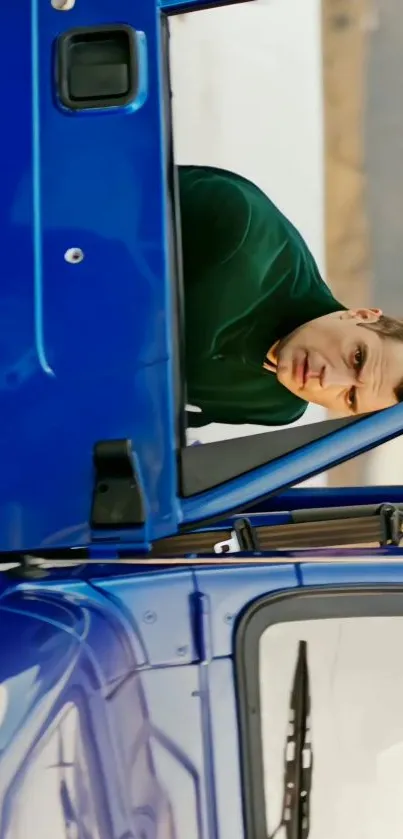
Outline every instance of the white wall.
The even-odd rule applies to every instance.
[[[403,437],[399,437],[373,450],[368,456],[366,464],[366,483],[370,485],[403,485]]]
[[[171,57],[176,158],[178,163],[194,163],[220,166],[239,172],[259,185],[299,229],[316,257],[320,268],[324,271],[324,229],[323,210],[324,198],[320,12],[320,0],[268,0],[176,17],[171,22]],[[221,426],[215,425],[188,435],[204,442],[268,430],[253,426]],[[324,417],[322,409],[311,406],[303,421],[313,422]]]

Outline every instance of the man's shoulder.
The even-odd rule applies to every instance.
[[[203,190],[208,194],[211,212],[214,208],[210,202],[213,195],[219,204],[226,200],[254,211],[254,217],[253,221],[258,222],[260,217],[264,217],[266,221],[275,217],[280,223],[291,227],[297,236],[299,235],[293,226],[263,190],[254,183],[241,174],[221,168],[210,166],[178,166],[180,187],[183,192],[192,190],[195,200],[200,201]]]
[[[250,201],[233,174],[213,167],[201,166],[180,166],[179,173],[180,199],[182,219],[182,239],[188,260],[194,262],[196,252],[198,262],[207,263],[211,268],[228,261],[237,254],[246,237],[250,222]]]
[[[216,177],[223,191],[227,192],[228,200],[244,208],[244,222],[247,215],[247,223],[244,227],[243,250],[245,254],[249,253],[253,254],[253,263],[267,263],[268,256],[270,264],[274,264],[274,258],[283,271],[290,270],[294,275],[298,267],[305,273],[314,277],[317,283],[323,282],[314,257],[306,241],[292,222],[270,197],[257,185],[243,176],[237,173],[212,168],[205,171]]]
[[[276,382],[278,386],[276,395],[277,399],[272,393],[272,397],[263,414],[267,414],[262,420],[263,425],[284,426],[290,425],[300,420],[307,410],[308,404],[297,396],[292,393]],[[277,390],[273,387],[273,391]]]
[[[255,210],[256,221],[259,221],[259,215],[272,218],[275,217],[280,225],[288,229],[298,242],[305,245],[304,240],[290,220],[263,189],[243,175],[229,170],[213,167],[184,167],[185,171],[185,176],[193,178],[200,177],[207,180],[212,179],[223,189],[227,188],[232,195],[238,194],[243,196],[247,203]]]
[[[236,243],[231,255],[236,256],[241,246],[245,257],[250,252],[253,256],[253,263],[267,260],[267,256],[277,252],[281,255],[281,262],[293,264],[302,257],[306,264],[314,260],[305,241],[293,224],[263,190],[243,175],[225,169],[209,166],[180,166],[179,171],[181,197],[187,198],[187,207],[190,200],[195,211],[206,203],[211,221],[214,225],[215,237],[226,239],[230,233],[231,244]],[[230,257],[230,252],[225,256]]]

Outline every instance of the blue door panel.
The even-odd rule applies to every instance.
[[[193,573],[187,570],[171,572],[165,571],[151,574],[147,573],[105,580],[94,579],[93,583],[99,591],[113,600],[130,622],[143,651],[146,665],[151,666],[183,665],[191,663],[197,659],[192,621],[192,597],[195,591]]]
[[[384,561],[376,560],[372,564],[356,563],[334,563],[330,562],[320,563],[305,563],[300,566],[302,582],[304,586],[321,585],[321,586],[340,585],[374,584],[381,585],[403,584],[403,562],[388,562],[386,557]]]
[[[339,487],[296,487],[259,501],[249,509],[253,513],[261,513],[279,511],[354,505],[392,503],[401,503],[403,495],[402,486],[377,486]]]
[[[122,677],[121,649],[125,634],[131,647],[131,628],[124,618],[119,626],[113,601],[84,585],[65,582],[65,590],[44,586],[44,603],[47,595],[55,598],[54,614],[59,604],[58,626],[46,610],[43,618],[28,611],[33,602],[38,611],[40,593],[35,586],[20,592],[19,612],[8,610],[5,597],[0,608],[2,630],[12,634],[0,657],[2,684],[9,692],[9,710],[1,725],[3,749],[0,767],[0,795],[3,805],[1,839],[16,839],[25,834],[22,825],[30,823],[35,834],[47,836],[45,819],[59,813],[52,828],[54,839],[85,835],[88,839],[134,837],[180,839],[177,824],[183,824],[183,816],[196,826],[192,836],[201,836],[207,810],[204,790],[203,736],[200,722],[204,698],[199,695],[199,667],[166,668],[141,672],[132,654],[131,671]],[[70,618],[80,604],[88,626],[95,615],[94,629],[100,626],[96,612],[104,601],[103,618],[110,621],[110,633],[85,631],[78,636],[72,630]],[[74,732],[67,730],[65,738],[58,734],[58,720],[71,709],[78,717]],[[40,758],[55,733],[51,765]],[[18,589],[13,596],[14,607],[18,596]]]
[[[216,791],[216,799],[218,834],[221,839],[244,839],[244,831],[242,807],[242,793],[238,736],[238,724],[235,693],[233,663],[231,659],[212,660],[209,670],[211,722],[214,774],[214,779]],[[232,806],[227,806],[230,801]]]
[[[22,613],[36,615],[39,620],[52,624],[59,625],[80,641],[97,672],[100,684],[107,686],[125,677],[144,662],[131,627],[124,619],[110,599],[101,596],[87,583],[78,581],[68,584],[43,583],[27,585],[23,590],[18,588],[5,594],[1,600],[1,607],[19,608]]]
[[[180,839],[184,837],[210,837],[216,835],[209,830],[214,803],[207,794],[212,781],[209,776],[208,753],[210,744],[203,735],[203,706],[209,699],[201,690],[199,667],[194,665],[180,668],[155,669],[142,673],[142,682],[151,721],[150,737],[155,769],[169,793],[173,811],[176,835]]]
[[[176,282],[167,227],[172,223],[168,189],[167,133],[163,105],[166,68],[162,47],[161,19],[155,0],[78,0],[73,10],[63,14],[52,8],[50,0],[23,0],[0,5],[0,23],[3,32],[18,32],[18,62],[13,37],[4,38],[0,61],[2,103],[9,127],[2,137],[3,170],[0,215],[0,242],[3,258],[0,292],[0,411],[2,418],[0,500],[0,550],[30,550],[34,548],[74,546],[90,541],[89,519],[94,481],[92,454],[94,444],[101,440],[130,439],[135,453],[147,513],[147,528],[131,532],[131,544],[142,544],[177,529],[174,350],[177,337],[173,331]],[[55,84],[56,38],[70,28],[112,24],[124,22],[139,33],[140,96],[128,110],[71,114],[59,109]],[[75,265],[65,260],[66,253],[73,248],[82,250],[85,259]]]

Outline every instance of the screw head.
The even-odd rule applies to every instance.
[[[82,262],[84,258],[84,253],[81,248],[75,247],[68,249],[65,253],[64,258],[67,263],[72,264],[78,264]]]
[[[68,11],[73,9],[75,5],[76,0],[51,0],[51,5],[55,10],[60,11]]]

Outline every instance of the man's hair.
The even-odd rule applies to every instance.
[[[360,325],[377,333],[383,338],[388,338],[403,342],[403,320],[398,319],[382,314],[377,321],[370,323],[363,322]],[[394,389],[394,393],[398,402],[403,402],[403,376]]]

